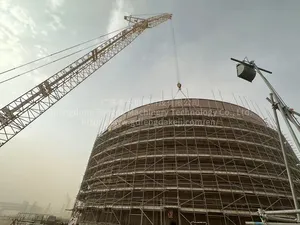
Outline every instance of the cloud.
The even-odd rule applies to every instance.
[[[20,64],[23,60],[21,56],[25,51],[22,44],[20,43],[20,39],[4,27],[1,27],[1,24],[0,27],[0,50],[3,54],[5,51],[6,57],[1,57],[1,64],[7,66],[7,65],[11,66],[15,65]]]
[[[129,4],[125,4],[125,0],[116,0],[115,3],[115,7],[111,10],[109,24],[107,30],[108,33],[121,28],[127,25],[127,23],[124,19],[124,15],[128,15],[132,13],[133,9],[131,5]]]
[[[56,10],[62,6],[65,2],[65,0],[48,0],[48,4],[52,10]]]
[[[57,31],[61,29],[65,29],[65,27],[62,22],[61,18],[57,15],[52,13],[49,13],[50,17],[51,15],[52,21],[48,24],[51,29],[55,31]]]
[[[23,8],[17,5],[13,6],[7,3],[2,9],[0,6],[0,26],[3,27],[14,35],[19,35],[24,33],[29,34],[34,37],[34,36],[37,32],[36,31],[36,25],[33,19],[30,17],[28,12]]]
[[[10,0],[0,1],[0,49],[1,53],[5,54],[5,57],[1,57],[0,71],[3,71],[23,63],[29,59],[32,58],[42,57],[48,53],[47,49],[39,45],[33,46],[27,44],[33,41],[38,44],[39,35],[43,35],[44,37],[48,35],[48,31],[44,29],[40,29],[31,15],[27,8],[24,8],[17,4],[13,4]],[[53,14],[51,17],[53,21],[51,21],[56,29],[64,27],[63,26],[59,17]]]
[[[27,10],[15,4],[14,5],[9,1],[1,1],[0,6],[0,48],[1,52],[5,52],[6,57],[1,57],[1,64],[7,67],[13,66],[21,63],[23,60],[22,56],[26,51],[21,41],[20,37],[24,38],[29,36],[34,38],[37,33],[36,29],[36,25],[33,19],[29,15]],[[0,68],[1,69],[8,69],[6,68]]]
[[[53,31],[57,31],[65,28],[65,25],[64,27],[61,17],[57,14],[63,14],[61,10],[59,9],[65,4],[65,0],[49,0],[47,1],[48,9],[44,10],[46,11],[44,12],[50,16],[51,20],[48,24],[48,25]],[[49,35],[48,34],[48,32],[44,30],[41,33],[45,36]]]
[[[0,0],[0,10],[7,10],[10,4],[10,0]]]
[[[34,47],[36,48],[37,52],[36,54],[38,58],[41,58],[46,56],[49,55],[48,49],[40,45],[35,45]]]
[[[32,71],[29,76],[31,77],[34,84],[35,85],[39,84],[48,78],[45,74],[39,71],[35,70],[36,71]]]
[[[48,36],[48,32],[46,30],[42,30],[41,33],[42,34],[45,36]]]
[[[29,28],[31,32],[32,36],[33,35],[37,34],[36,29],[35,31],[36,25],[32,18],[29,16],[27,11],[19,6],[15,6],[10,9],[10,11],[11,15],[15,18],[14,19],[22,24],[23,24],[24,28],[27,29]]]

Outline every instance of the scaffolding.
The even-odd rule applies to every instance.
[[[260,117],[255,113],[247,108],[217,100],[195,99],[186,98],[156,102],[133,109],[115,119],[95,141],[77,199],[76,211],[80,213],[79,224],[115,225],[190,225],[194,224],[219,225],[245,224],[245,221],[260,219],[257,209],[272,210],[288,210],[293,209],[293,199],[290,189],[277,131],[272,128]],[[300,190],[300,174],[296,165],[300,163],[290,145],[286,142],[287,156],[296,191]]]

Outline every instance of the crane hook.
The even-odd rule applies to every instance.
[[[177,85],[179,91],[181,91],[181,86],[182,86],[180,82],[178,82]]]

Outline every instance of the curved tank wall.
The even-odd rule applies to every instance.
[[[80,224],[86,223],[132,225],[168,225],[172,224],[181,225],[199,224],[218,225],[243,224],[247,221],[257,219],[257,209],[289,209],[294,208],[292,198],[276,131],[268,127],[264,120],[248,109],[232,104],[218,101],[202,99],[179,99],[158,102],[142,106],[132,110],[122,115],[110,124],[105,132],[96,139],[77,199],[80,204],[81,213]],[[286,145],[292,173],[295,180],[300,180],[299,170],[294,166],[299,162],[289,145]],[[296,181],[296,188],[298,192],[300,183]]]

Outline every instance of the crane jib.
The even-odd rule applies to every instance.
[[[142,19],[123,30],[105,42],[52,76],[36,86],[7,105],[0,110],[0,146],[2,146],[57,102],[82,82],[122,50],[127,46],[147,28],[156,26],[164,22],[173,16],[170,14],[162,14],[162,15],[151,17],[147,19]]]
[[[10,114],[12,114],[41,94],[45,96],[49,95],[54,85],[63,79],[77,70],[83,65],[87,63],[89,61],[93,59],[98,58],[97,57],[99,53],[104,51],[105,50],[115,42],[119,40],[120,40],[121,36],[115,40],[111,41],[111,39],[104,43],[103,46],[106,46],[99,50],[96,47],[95,49],[90,52],[92,52],[92,56],[90,56],[86,59],[85,59],[80,62],[80,61],[83,57],[81,59],[77,60],[78,64],[79,65],[73,66],[71,66],[75,64],[73,62],[71,65],[57,73],[57,74],[61,72],[64,74],[58,77],[58,78],[51,82],[51,77],[45,81],[36,86],[41,90],[37,92],[36,93],[29,97],[20,104],[11,109],[8,109],[8,105],[3,108],[7,111],[6,112],[10,111],[9,115]],[[128,32],[124,33],[127,34]],[[89,55],[90,53],[86,54]],[[120,34],[116,35],[117,36]],[[95,56],[96,53],[96,57]]]

